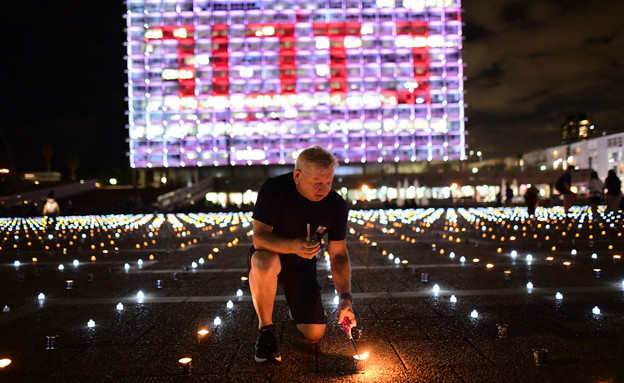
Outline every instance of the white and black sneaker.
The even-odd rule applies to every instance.
[[[268,360],[273,360],[281,363],[281,356],[279,352],[277,341],[273,331],[273,325],[267,325],[260,328],[258,338],[256,342],[255,349],[255,353],[254,358],[256,362],[264,362]]]

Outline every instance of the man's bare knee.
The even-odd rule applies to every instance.
[[[251,269],[254,273],[269,274],[273,274],[277,275],[281,270],[281,265],[280,261],[279,254],[265,251],[256,251],[251,258]]]
[[[325,331],[326,325],[322,324],[297,324],[297,328],[303,335],[306,339],[312,342],[316,342],[323,337]]]

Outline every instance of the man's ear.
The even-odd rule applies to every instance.
[[[293,173],[293,176],[295,184],[298,184],[301,171],[297,169],[295,169]]]

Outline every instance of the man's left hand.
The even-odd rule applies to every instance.
[[[350,323],[350,327],[355,327],[357,324],[354,313],[353,313],[351,305],[351,300],[345,298],[340,300],[338,304],[336,316],[337,318],[338,324],[342,324],[346,317]]]

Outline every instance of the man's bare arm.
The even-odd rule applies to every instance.
[[[320,243],[307,243],[305,237],[292,239],[280,236],[273,233],[273,227],[255,219],[254,221],[253,228],[254,234],[253,239],[253,243],[256,250],[263,250],[275,253],[288,254],[293,253],[303,258],[310,259],[320,252]]]

